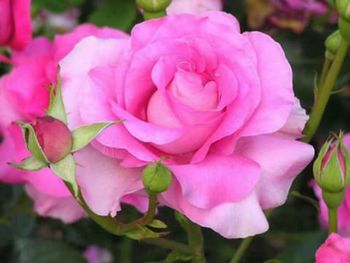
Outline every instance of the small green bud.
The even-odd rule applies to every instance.
[[[339,48],[342,38],[341,34],[338,29],[337,31],[334,32],[326,39],[325,44],[327,51],[325,52],[329,52],[332,55],[334,56]]]
[[[143,174],[143,183],[147,191],[152,194],[157,194],[166,191],[170,185],[172,181],[172,175],[170,170],[165,166],[159,162],[157,162],[149,165],[144,169]]]
[[[331,193],[324,191],[322,191],[322,196],[329,210],[330,209],[337,209],[343,203],[345,196],[345,191],[343,191],[336,193]]]
[[[342,132],[337,138],[333,138],[326,142],[321,149],[318,157],[314,163],[313,168],[315,179],[318,184],[324,192],[333,193],[338,193],[344,191],[345,188],[350,185],[350,156],[348,151],[344,143],[343,138]]]
[[[350,21],[347,20],[341,17],[340,17],[338,21],[339,30],[341,34],[342,38],[348,42],[350,42]]]
[[[337,0],[336,3],[336,7],[341,17],[350,22],[350,0]]]
[[[170,5],[171,1],[172,0],[137,0],[137,5],[146,12],[153,13],[157,13],[163,11]]]

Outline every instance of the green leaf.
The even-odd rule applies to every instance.
[[[167,225],[163,222],[161,220],[155,219],[147,226],[149,226],[153,228],[157,228],[162,229],[167,228]]]
[[[69,154],[63,159],[55,163],[50,164],[50,167],[55,174],[70,185],[73,192],[76,197],[78,196],[78,186],[76,180],[76,164],[72,154]]]
[[[52,86],[51,85],[50,96],[50,103],[49,107],[47,111],[47,115],[57,119],[61,121],[66,124],[67,124],[67,117],[63,101],[61,87],[61,78],[59,74],[58,75],[57,81],[56,85]]]
[[[86,261],[82,256],[81,252],[66,244],[60,241],[47,240],[43,239],[30,239],[24,238],[26,239],[20,239],[16,241],[15,245],[18,255],[18,260],[15,262],[22,263],[63,263],[85,263]]]
[[[101,123],[97,123],[90,125],[80,127],[76,129],[72,132],[73,142],[72,151],[74,152],[79,150],[83,148],[93,141],[103,130],[107,128],[116,123],[117,122],[105,122]]]
[[[120,29],[124,31],[130,29],[137,16],[137,8],[134,0],[104,0],[97,8],[95,12],[90,16],[89,21],[99,26],[108,26]]]
[[[33,5],[35,8],[48,10],[56,13],[60,13],[65,11],[71,8],[81,5],[85,0],[60,0],[62,1],[54,0],[33,0]]]
[[[37,159],[33,156],[32,156],[22,160],[22,162],[20,164],[8,163],[12,166],[18,169],[26,170],[31,171],[36,171],[40,170],[48,165],[48,164]]]

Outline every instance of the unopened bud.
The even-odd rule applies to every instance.
[[[337,0],[336,3],[336,7],[338,11],[340,16],[346,20],[350,22],[350,0]]]
[[[348,42],[350,43],[350,21],[345,19],[346,18],[340,17],[338,21],[339,30],[343,39]]]
[[[170,185],[172,181],[172,175],[170,170],[162,164],[159,162],[146,166],[143,172],[143,183],[147,192],[154,194],[157,194],[166,191]]]
[[[327,50],[325,51],[327,52],[334,57],[334,56],[337,52],[341,43],[342,38],[341,34],[338,29],[337,31],[334,32],[326,39],[325,44]]]
[[[32,124],[33,129],[37,140],[39,144],[44,155],[49,162],[55,163],[62,159],[69,154],[72,148],[72,138],[71,133],[67,126],[63,122],[59,120],[49,116],[45,116],[36,119]],[[35,153],[32,154],[35,156]]]
[[[157,13],[163,11],[170,5],[171,1],[172,0],[137,0],[137,5],[146,12],[153,13]]]
[[[350,183],[350,156],[348,151],[344,143],[343,138],[343,134],[340,134],[338,138],[333,138],[325,143],[320,152],[318,157],[314,163],[313,169],[315,178],[317,182],[323,191],[331,193],[335,193],[342,192]]]

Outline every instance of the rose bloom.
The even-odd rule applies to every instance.
[[[330,10],[328,3],[324,0],[266,0],[248,0],[247,9],[249,26],[253,28],[259,28],[266,24],[271,26],[290,29],[296,32],[302,32],[308,24],[312,16],[325,16]],[[333,14],[329,22],[333,22],[334,18]]]
[[[200,14],[207,11],[219,11],[223,9],[223,0],[173,0],[167,9],[167,14],[179,14],[183,13],[194,14]]]
[[[332,233],[327,239],[323,245],[317,250],[316,255],[316,263],[343,263],[350,262],[350,238],[344,238],[339,235],[335,233]]]
[[[60,62],[64,102],[68,113],[69,125],[71,129],[91,123],[123,119],[122,123],[110,127],[98,136],[93,145],[95,149],[120,161],[120,166],[137,169],[162,159],[173,173],[173,182],[169,189],[159,197],[161,203],[177,210],[202,226],[209,227],[228,238],[244,237],[264,232],[269,228],[263,211],[284,204],[293,180],[312,159],[314,152],[311,146],[297,141],[307,119],[293,93],[291,68],[280,45],[264,33],[254,32],[241,34],[237,20],[231,15],[221,12],[210,12],[199,16],[191,15],[173,15],[140,23],[133,28],[130,39],[103,39],[96,37],[85,38]],[[115,208],[111,203],[115,196],[114,188],[119,186],[114,182],[119,173],[106,174],[101,170],[89,176],[82,176],[79,181],[85,199],[92,210],[100,215],[116,214]]]
[[[339,207],[338,212],[338,227],[339,233],[340,233],[345,236],[350,236],[350,188],[347,188],[344,203]],[[322,198],[322,193],[320,188],[315,183],[311,183],[314,189],[316,195],[320,201],[320,211],[319,218],[321,225],[325,228],[327,228],[328,224],[328,209]],[[344,138],[344,142],[348,150],[350,151],[350,133],[347,133]]]
[[[16,50],[21,50],[25,48],[26,44],[30,41],[31,37],[31,29],[30,6],[30,0],[1,0],[0,3],[1,16],[0,17],[0,46],[9,46]]]
[[[52,42],[45,38],[37,38],[30,42],[25,50],[20,52],[14,52],[11,61],[13,67],[11,72],[0,78],[0,181],[7,183],[23,183],[27,192],[34,202],[34,207],[38,214],[61,219],[65,222],[73,222],[85,216],[83,211],[71,195],[64,183],[47,168],[37,172],[22,171],[9,166],[7,162],[18,163],[30,155],[25,146],[20,128],[11,122],[19,120],[32,121],[44,115],[49,103],[49,84],[56,82],[57,76],[58,61],[68,53],[78,41],[87,36],[94,35],[104,38],[106,37],[123,38],[127,37],[124,33],[110,29],[100,29],[91,25],[84,25],[77,28],[71,33],[59,36]],[[77,172],[84,170],[83,165],[87,163],[93,164],[86,173],[94,173],[101,170],[105,173],[114,173],[114,169],[121,170],[115,162],[93,151],[87,152],[82,151],[80,155],[80,165]],[[139,190],[142,186],[141,182],[137,185],[135,176],[129,175],[126,181],[132,183],[132,187],[124,189],[127,193]],[[126,202],[133,202],[134,198],[126,196]],[[119,195],[124,198],[124,191],[118,191]],[[117,196],[113,202],[117,207],[118,203]]]

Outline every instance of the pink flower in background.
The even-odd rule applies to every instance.
[[[309,23],[311,16],[324,16],[330,13],[331,10],[327,1],[323,0],[252,0],[248,0],[247,9],[249,25],[253,28],[259,28],[264,25],[290,29],[296,32],[302,32]],[[335,22],[336,18],[333,13],[330,17],[330,22]]]
[[[112,37],[117,38],[126,38],[125,34],[119,31],[106,28],[100,29],[91,25],[82,25],[71,33],[55,37],[53,43],[45,38],[37,38],[30,42],[25,50],[13,53],[11,60],[13,67],[11,71],[0,79],[0,134],[1,138],[0,149],[0,181],[8,183],[24,183],[27,193],[34,199],[34,208],[40,215],[59,218],[66,222],[73,222],[85,216],[84,212],[75,201],[62,181],[48,169],[37,172],[20,171],[9,166],[7,162],[18,163],[30,154],[27,150],[19,127],[11,123],[18,120],[32,121],[38,117],[43,116],[48,105],[49,95],[49,84],[55,82],[57,77],[58,61],[64,56],[84,37],[94,35],[104,38]],[[106,157],[96,154],[94,150],[85,150],[78,156],[81,166],[81,170],[85,170],[83,164],[98,162],[95,169],[99,170],[101,165],[105,168],[100,171],[114,173],[113,166],[119,167]],[[134,191],[126,187],[126,196],[119,194],[129,203],[139,204],[141,200],[127,194]],[[132,184],[133,189],[140,190],[141,184],[137,189],[137,184]],[[95,167],[93,164],[87,174],[92,173]],[[127,182],[136,180],[135,177],[130,176]]]
[[[21,50],[25,48],[26,44],[30,41],[32,32],[31,31],[31,27],[30,6],[31,0],[0,0],[0,46],[9,46],[16,50]]]
[[[173,15],[140,23],[133,28],[130,39],[103,39],[96,37],[85,38],[60,62],[63,85],[63,95],[71,129],[86,124],[104,121],[123,119],[121,124],[112,126],[103,132],[92,145],[95,149],[118,160],[121,169],[132,168],[137,173],[139,168],[164,157],[166,165],[170,168],[174,176],[170,189],[161,195],[162,203],[179,211],[201,226],[209,227],[228,238],[240,238],[264,232],[269,228],[263,211],[284,204],[292,181],[312,159],[314,152],[311,146],[298,141],[307,117],[294,96],[292,85],[292,71],[280,45],[268,36],[257,32],[241,33],[237,20],[231,15],[221,12],[210,12],[199,16],[189,15]],[[118,182],[119,172],[107,174],[100,167],[99,176],[79,176],[79,183],[83,190],[83,195],[91,209],[100,215],[115,214],[118,209],[115,205],[115,189],[126,184]],[[90,164],[86,163],[87,171]]]
[[[340,233],[345,236],[350,236],[350,189],[349,187],[346,191],[345,199],[342,205],[339,207],[338,212],[338,227],[339,233]],[[325,228],[327,227],[328,223],[328,209],[326,205],[322,199],[322,195],[321,190],[316,184],[312,184],[316,195],[320,201],[320,212],[319,217],[321,225]],[[345,144],[350,152],[350,133],[349,133],[345,135],[344,140]]]
[[[350,262],[350,238],[344,238],[339,235],[335,233],[332,233],[327,239],[323,245],[317,250],[316,255],[316,263],[343,263]]]
[[[113,261],[113,255],[107,250],[96,245],[91,245],[89,246],[88,246],[84,253],[84,257],[85,257],[88,263],[112,263]]]
[[[169,7],[167,9],[167,14],[179,14],[183,13],[194,14],[200,14],[207,11],[221,11],[223,8],[223,0],[173,0]]]

